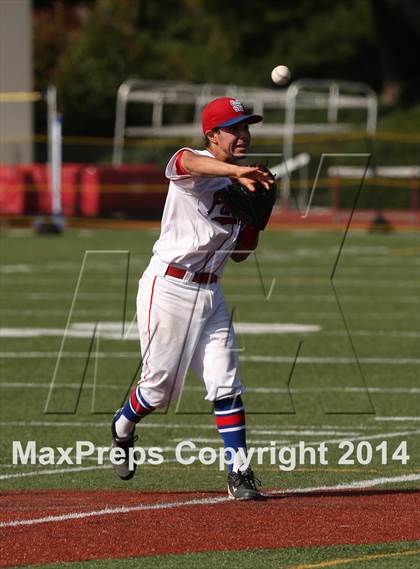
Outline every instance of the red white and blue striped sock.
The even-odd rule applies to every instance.
[[[214,401],[214,411],[217,428],[223,440],[225,449],[233,449],[235,452],[242,448],[246,453],[246,436],[245,415],[244,408],[241,396],[236,396],[238,397],[218,400]],[[226,453],[228,459],[233,459],[232,452],[228,451]],[[233,471],[233,464],[228,464],[229,472]]]
[[[156,409],[148,403],[141,392],[139,385],[132,392],[125,406],[120,410],[115,423],[116,435],[123,438],[129,435],[133,432],[135,425],[145,417]]]

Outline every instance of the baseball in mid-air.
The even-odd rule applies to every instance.
[[[272,80],[275,84],[280,85],[284,85],[288,83],[290,81],[291,75],[290,71],[288,67],[284,65],[278,65],[272,70],[271,75]]]

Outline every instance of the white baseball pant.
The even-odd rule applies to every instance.
[[[235,336],[230,316],[219,283],[201,285],[168,276],[157,275],[147,270],[140,280],[137,301],[137,316],[143,365],[139,384],[146,401],[154,407],[162,407],[179,396],[189,367],[201,378],[207,391],[206,399],[211,401],[228,397],[233,397],[245,391],[238,374],[238,356]]]

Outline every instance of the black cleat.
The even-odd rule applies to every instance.
[[[134,476],[137,466],[134,462],[130,471],[129,466],[129,449],[134,447],[134,443],[138,437],[134,435],[134,431],[126,437],[122,438],[117,436],[115,426],[116,419],[118,412],[113,419],[111,427],[112,437],[112,448],[119,448],[123,449],[125,453],[125,457],[124,461],[118,464],[112,463],[115,474],[122,480],[129,480]]]
[[[261,482],[255,477],[251,468],[247,468],[245,471],[233,472],[228,475],[228,493],[231,498],[238,500],[248,500],[265,501],[267,498],[259,491],[258,486],[261,486]]]

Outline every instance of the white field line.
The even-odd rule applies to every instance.
[[[300,429],[305,430],[312,430],[316,431],[318,429],[330,429],[334,431],[346,431],[349,429],[366,430],[364,429],[370,430],[368,429],[374,430],[378,429],[378,426],[369,425],[363,424],[354,424],[345,426],[341,425],[333,424],[324,424],[320,425],[292,425],[298,432]],[[266,431],[268,426],[262,426],[260,427],[252,427],[250,431]],[[285,430],[279,430],[279,434],[284,434]],[[288,426],[287,432],[290,432],[290,429],[292,426]]]
[[[76,277],[80,270],[81,266],[81,262],[64,262],[60,263],[48,263],[44,265],[38,264],[6,265],[0,268],[0,273],[10,274],[17,273],[28,273],[28,272],[40,274],[45,273],[52,273],[56,275],[57,271],[64,272],[72,272]],[[89,270],[92,272],[98,272],[100,275],[104,273],[115,273],[115,270],[119,268],[124,270],[125,266],[123,263],[113,260],[113,264],[109,266],[92,262],[89,263]],[[136,261],[146,260],[146,257],[142,256],[136,256]],[[121,253],[121,251],[116,251],[117,253]],[[103,253],[102,251],[97,253]]]
[[[411,430],[409,431],[401,431],[388,433],[374,434],[369,434],[365,433],[359,436],[343,437],[330,439],[326,439],[315,441],[311,441],[311,445],[315,445],[325,443],[333,443],[331,444],[339,443],[343,440],[358,441],[382,440],[386,440],[392,438],[408,436],[418,435],[420,434],[420,430]],[[298,447],[299,443],[289,445],[292,447]],[[257,434],[270,434],[263,431],[261,431]]]
[[[112,465],[98,465],[96,466],[80,467],[76,467],[57,469],[40,470],[28,472],[22,472],[11,474],[0,475],[0,480],[38,476],[46,475],[65,474],[84,471],[90,471],[97,470],[108,469],[112,468]]]
[[[325,260],[325,251],[301,250],[293,255],[280,254],[258,255],[260,265],[269,267],[273,271],[273,261],[279,262],[279,269],[287,269],[289,274],[307,275],[313,277],[316,269],[321,267],[330,268],[330,264],[333,260],[333,257]],[[37,275],[47,274],[51,273],[58,278],[60,278],[60,273],[78,273],[80,269],[80,263],[70,262],[62,263],[48,263],[45,265],[37,264],[3,265],[0,269],[0,274],[34,273]],[[344,266],[341,270],[341,278],[354,274],[359,281],[364,282],[369,281],[369,275],[361,278],[359,266]],[[383,269],[389,271],[393,270],[398,271],[397,280],[400,273],[400,267],[395,267],[395,258],[391,259],[384,254],[380,264],[375,270]],[[114,262],[111,268],[103,265],[94,264],[90,264],[89,269],[100,274],[107,272],[114,272],[116,268],[125,268],[120,264]],[[296,259],[296,256],[307,259],[312,257],[317,259],[323,257],[317,265],[308,267],[303,261],[301,265],[288,264],[284,261]],[[256,271],[254,267],[239,267],[235,272],[241,275],[256,276]],[[145,266],[138,266],[139,272],[147,266],[147,258],[144,256],[136,256],[136,265],[141,265],[142,260]],[[378,261],[378,257],[372,252],[363,255],[364,262],[372,260]],[[226,269],[226,276],[233,274],[233,270]],[[404,266],[404,268],[408,271],[410,267]],[[357,260],[362,259],[357,256]],[[325,262],[321,262],[324,258]],[[320,274],[317,276],[324,276]]]
[[[55,316],[63,316],[68,315],[68,309],[22,309],[18,308],[14,309],[6,308],[0,308],[0,314],[10,314],[16,316],[48,316],[46,317]],[[78,309],[77,312],[78,315],[89,315],[98,316],[98,309]],[[114,309],[106,309],[101,308],[100,311],[101,316],[108,315],[121,315],[121,310]]]
[[[30,352],[0,352],[0,358],[7,359],[18,359],[22,358],[29,359],[57,359],[59,354],[56,352],[50,352],[32,351]],[[114,352],[110,353],[102,352],[95,353],[95,357],[104,358],[131,358],[140,359],[139,351],[133,351],[129,352]],[[88,356],[87,352],[62,352],[61,357],[84,359]]]
[[[95,332],[96,323],[86,323],[82,324],[76,323],[70,326],[67,330],[59,328],[39,328],[17,327],[4,327],[0,328],[0,337],[5,338],[27,338],[50,337],[60,337],[90,339]],[[240,334],[244,335],[279,334],[302,333],[317,332],[321,331],[321,327],[317,325],[286,323],[261,323],[243,322],[234,325],[235,331]],[[97,327],[98,335],[101,339],[122,341],[120,340],[134,341],[138,342],[139,338],[137,328],[130,329],[122,336],[123,323],[114,323],[100,322]]]
[[[247,392],[252,393],[310,393],[333,392],[342,393],[346,392],[353,393],[364,393],[367,391],[371,393],[391,393],[414,394],[420,393],[420,388],[414,387],[402,387],[392,388],[370,387],[345,386],[343,387],[333,387],[291,388],[259,387],[247,387]],[[50,387],[50,383],[22,382],[0,382],[0,388],[9,389],[19,388],[26,389],[46,389]],[[103,385],[95,388],[99,391],[117,391],[121,392],[122,387],[113,385]],[[56,388],[76,389],[79,390],[82,385],[74,383],[58,384]],[[203,388],[199,386],[184,386],[184,391],[202,392]],[[83,389],[93,389],[95,385],[87,383],[83,385]]]
[[[369,322],[376,319],[383,320],[389,319],[393,321],[399,318],[403,318],[406,319],[413,316],[412,312],[408,309],[405,311],[400,310],[396,313],[391,311],[387,314],[383,314],[376,312],[367,312],[369,311],[357,312],[352,309],[351,315],[353,319],[360,318],[369,320]],[[335,309],[328,312],[319,312],[314,309],[314,311],[293,311],[293,313],[296,317],[305,318],[320,318],[337,319],[337,313]],[[272,315],[272,311],[267,311],[259,310],[258,314],[262,316],[266,314]]]
[[[10,475],[0,475],[0,480],[15,478],[19,478],[31,476],[61,474],[71,474],[74,472],[78,472],[98,470],[105,470],[113,468],[111,464],[104,464],[104,465],[72,467],[60,469],[42,470],[40,469],[36,471],[15,473]],[[16,468],[16,464],[0,464],[0,467],[5,468]],[[175,459],[165,458],[164,463],[174,463],[178,461]],[[84,457],[87,461],[96,459],[90,457]],[[186,453],[190,451],[189,449],[184,449],[183,452]],[[161,450],[165,453],[165,447]],[[146,450],[150,447],[144,447]]]
[[[232,294],[226,293],[225,297],[230,300],[246,301],[256,300],[263,301],[272,303],[285,301],[289,304],[294,301],[298,302],[319,301],[332,303],[336,306],[336,300],[332,292],[328,294],[313,294],[309,295],[299,294],[285,294],[275,293],[270,297],[269,301],[266,300],[262,292],[259,294],[247,293],[236,293]],[[25,300],[52,300],[73,299],[73,293],[58,292],[32,293],[24,293],[13,290],[8,292],[8,297],[18,297],[20,301]],[[419,304],[419,297],[415,295],[393,296],[386,294],[380,295],[376,294],[374,300],[379,301],[386,300],[395,304]],[[106,299],[115,299],[120,300],[120,294],[117,292],[93,292],[91,293],[81,293],[77,296],[78,301],[85,300],[102,301]],[[359,304],[372,304],[372,299],[361,297],[356,295],[340,294],[340,302],[353,302]],[[236,283],[239,278],[235,278]],[[327,277],[324,281],[328,282]]]
[[[360,278],[357,273],[361,269],[343,271],[333,281],[342,287],[360,285],[366,288],[371,287],[388,289],[416,289],[415,274],[417,267],[400,267],[395,268],[383,267],[383,271],[377,269],[365,278]],[[291,284],[314,284],[322,286],[329,286],[329,279],[330,275],[327,266],[323,272],[314,267],[300,271],[295,267],[280,267],[275,271],[271,265],[267,264],[261,268],[265,279],[271,280],[275,279],[278,286],[287,286]],[[66,274],[58,275],[53,271],[31,270],[14,271],[10,270],[5,271],[0,269],[0,274],[2,278],[4,288],[16,284],[17,280],[21,285],[27,280],[38,285],[45,284],[51,289],[53,283],[68,282],[69,278]],[[259,276],[256,270],[245,271],[226,272],[223,278],[224,282],[238,281],[255,282],[259,281]],[[98,271],[90,275],[95,278],[106,277],[107,286],[118,286],[121,282],[121,277],[113,276],[116,271]],[[68,271],[75,275],[79,273],[79,268],[75,271]],[[131,282],[138,280],[136,275]],[[124,270],[121,266],[115,270]],[[385,275],[390,280],[384,280]],[[394,274],[390,274],[393,270]]]
[[[28,316],[63,316],[68,315],[68,309],[20,309],[0,308],[0,314],[14,315],[15,317]],[[407,315],[412,316],[412,312],[402,312],[386,314],[378,314],[378,312],[366,312],[368,311],[358,312],[352,311],[352,318],[374,319],[378,319],[382,320],[387,319],[407,318]],[[311,318],[332,318],[337,319],[337,313],[335,309],[328,312],[318,311],[314,309],[314,311],[293,311],[294,317]],[[111,309],[105,310],[101,307],[100,312],[101,316],[108,316],[115,315],[120,316],[122,310],[115,310]],[[98,314],[98,309],[77,309],[78,315],[92,315],[94,316]],[[362,332],[371,333],[396,334],[400,333],[384,330],[371,331],[367,330]],[[258,315],[262,316],[267,315],[272,316],[273,312],[271,311],[258,310]],[[402,331],[401,334],[410,333]]]
[[[6,474],[0,475],[0,480],[28,477],[43,475],[66,474],[70,474],[74,472],[81,472],[86,471],[108,469],[112,468],[112,464],[106,464],[91,466],[74,466],[66,468],[47,469],[49,470],[42,469],[42,464],[32,464],[30,466],[39,467],[38,470],[27,472],[20,472],[12,474]],[[159,447],[159,449],[163,454],[168,452],[173,453],[177,448],[173,446]],[[183,450],[183,454],[191,453],[196,451],[196,449],[184,448]],[[96,461],[97,457],[84,457],[82,461]],[[177,459],[164,458],[164,463],[177,462]],[[17,464],[5,464],[0,466],[8,468],[12,467],[16,468]],[[143,446],[142,447],[145,451],[157,447]],[[69,456],[72,460],[76,460],[74,453],[70,453]],[[40,454],[35,455],[36,460],[39,460]],[[219,443],[221,442],[219,438]]]
[[[283,302],[285,301],[289,304],[294,301],[307,304],[314,301],[327,302],[336,305],[336,301],[335,297],[332,293],[328,294],[281,294],[277,292],[272,295],[270,299],[270,303],[277,302]],[[397,304],[419,304],[419,297],[415,295],[393,296],[388,294],[380,295],[376,294],[375,299],[378,303],[384,300]],[[225,296],[228,300],[249,301],[256,300],[263,301],[264,297],[262,293],[258,294],[235,293],[231,294],[227,292]],[[359,304],[368,304],[372,305],[373,301],[371,298],[366,298],[354,295],[340,294],[339,297],[341,302],[353,302]]]
[[[0,268],[0,274],[5,275],[10,274],[15,275],[21,273],[29,273],[33,272],[33,266],[26,264],[20,264],[16,265],[2,265]]]
[[[18,292],[15,290],[8,292],[8,297],[18,297],[21,301],[25,299],[34,300],[48,300],[73,299],[74,295],[73,293],[57,292],[29,293]],[[116,292],[115,293],[109,292],[99,292],[95,293],[80,293],[77,298],[80,300],[85,300],[102,301],[106,299],[112,299],[121,300],[121,294]]]
[[[68,281],[68,278],[51,272],[48,275],[46,272],[37,274],[33,272],[28,278],[26,275],[6,275],[12,277],[3,283],[3,289],[7,290],[8,286],[12,291],[16,284],[16,279],[20,276],[22,276],[18,283],[22,286],[24,282],[29,281],[33,287],[41,287],[45,290],[47,290],[51,287],[54,291],[62,283]],[[122,281],[122,277],[112,277],[109,272],[102,274],[98,271],[95,276],[97,279],[101,277],[106,278],[106,285],[108,290],[112,287],[118,288]],[[3,281],[5,280],[4,275],[1,275]],[[373,281],[371,286],[375,286],[375,282]],[[397,289],[400,285],[396,284]],[[328,277],[325,277],[326,282]],[[117,270],[123,270],[119,268]]]
[[[356,436],[360,434],[360,431],[353,431],[313,430],[281,430],[283,431],[275,430],[260,430],[254,433],[259,435],[263,434],[267,435],[268,434],[278,435],[307,436],[335,435],[346,436]],[[193,436],[188,438],[194,442],[220,442],[220,437],[205,438],[195,437]],[[170,439],[175,442],[179,442],[185,440],[185,437],[178,437]],[[277,443],[281,441],[276,440]]]
[[[360,432],[342,432],[302,431],[291,431],[261,430],[253,434],[258,435],[277,435],[310,436],[319,436],[324,434],[335,435],[340,435],[340,438],[336,438],[320,441],[311,441],[311,445],[321,444],[321,442],[330,443],[337,443],[346,440],[356,441],[361,440],[368,440],[386,438],[393,438],[399,436],[419,434],[420,431],[410,431],[395,433],[390,433],[375,435],[364,434],[360,436]],[[189,437],[188,440],[191,440],[195,443],[220,443],[220,438],[212,437],[207,438],[195,437]],[[272,439],[256,439],[251,437],[248,442],[261,443],[266,444],[272,442]],[[273,441],[277,444],[282,443],[290,443],[289,440],[277,440]],[[179,437],[170,439],[175,442],[180,442],[186,439]],[[170,451],[175,450],[175,447],[164,447],[163,451]],[[289,447],[298,447],[300,443],[291,443]],[[187,451],[190,449],[184,449]]]
[[[72,428],[79,427],[86,428],[84,427],[110,428],[110,422],[86,422],[78,421],[80,422],[64,421],[57,422],[49,421],[0,421],[0,426],[5,427],[44,427],[49,428],[54,427],[62,429],[64,427],[70,427]],[[145,423],[141,425],[141,429],[146,428],[185,429],[199,428],[200,429],[216,429],[215,425],[193,424],[156,423]]]
[[[414,421],[420,421],[420,416],[376,416],[374,421],[395,421],[399,422]]]
[[[309,324],[283,323],[255,323],[239,322],[234,325],[236,333],[253,335],[268,334],[279,334],[302,333],[318,332],[323,336],[340,336],[347,337],[348,333],[344,330],[333,330],[323,331],[321,326]],[[65,334],[65,330],[60,328],[2,327],[0,331],[0,337],[7,338],[61,337]],[[107,323],[100,323],[98,329],[98,335],[107,340],[129,340],[138,342],[138,331],[134,329],[122,336],[122,322],[111,326]],[[351,336],[358,337],[386,337],[409,338],[420,338],[420,331],[367,330],[351,330]],[[94,324],[73,324],[67,332],[67,338],[91,338],[94,330]],[[116,314],[116,310],[111,313]]]
[[[418,290],[418,285],[415,281],[409,282],[402,280],[397,279],[389,281],[382,280],[381,275],[379,278],[375,276],[371,279],[361,279],[344,276],[340,277],[334,277],[334,283],[339,286],[342,287],[358,285],[370,285],[376,289],[379,288],[389,288],[393,290],[397,288],[406,289],[411,289]],[[305,279],[302,279],[304,283]]]
[[[59,515],[52,515],[40,518],[36,518],[20,520],[12,520],[0,523],[0,528],[25,526],[29,526],[46,523],[52,523],[63,522],[71,520],[79,520],[87,518],[149,510],[161,510],[204,505],[209,505],[230,502],[230,497],[212,497],[207,498],[187,500],[168,503],[148,504],[141,504],[134,506],[125,506],[113,508],[107,508],[85,512],[76,512]],[[307,488],[293,488],[282,490],[271,491],[266,495],[291,495],[299,493],[310,493],[326,491],[335,491],[368,488],[388,484],[411,482],[420,480],[420,474],[412,474],[403,476],[389,477],[384,477],[340,484],[335,486],[323,486]]]
[[[420,336],[420,331],[401,331],[379,330],[350,330],[350,336],[384,337],[419,338]],[[326,336],[343,336],[347,337],[348,333],[344,330],[333,330],[331,331],[327,331],[321,332],[321,335]]]
[[[347,433],[348,428],[335,425],[323,425],[321,430],[316,426],[310,426],[305,426],[295,427],[295,430],[287,429],[268,429],[265,427],[248,427],[248,432],[256,434],[298,435],[311,433],[316,434],[341,434],[343,431]],[[49,428],[54,427],[62,429],[64,427],[70,427],[74,428],[79,427],[83,428],[88,427],[105,428],[110,426],[110,422],[85,422],[58,421],[54,422],[50,421],[0,421],[0,426],[5,427],[42,427]],[[185,430],[198,429],[213,430],[217,427],[213,424],[170,423],[162,423],[142,422],[141,429],[147,428],[152,429],[156,428],[175,429],[187,429]],[[362,425],[353,427],[360,430],[369,429],[376,430],[377,426],[369,426]],[[328,427],[329,431],[325,431]]]
[[[200,505],[208,505],[226,502],[231,499],[227,497],[213,497],[194,500],[188,500],[169,503],[147,504],[142,505],[113,508],[105,508],[101,510],[96,510],[88,512],[84,512],[65,514],[25,520],[18,520],[0,523],[0,528],[32,525],[51,522],[61,522],[71,520],[77,520],[87,518],[107,515],[120,514],[146,510],[157,510]]]
[[[408,358],[360,357],[358,359],[359,363],[376,365],[380,364],[393,365],[416,365],[420,364],[420,358]],[[298,357],[295,363],[302,364],[334,364],[332,365],[340,364],[344,365],[357,363],[354,357]],[[47,359],[57,359],[58,355],[57,352],[46,352],[34,351],[32,352],[0,352],[0,358],[7,359],[36,359],[40,358]],[[252,362],[289,364],[295,362],[295,358],[290,356],[264,356],[260,355],[250,356],[243,356],[239,355],[241,361],[252,361]],[[103,359],[124,358],[131,358],[140,359],[138,352],[101,352],[95,353],[95,357]],[[84,352],[62,352],[60,357],[86,359],[88,353]]]
[[[336,427],[335,429],[327,430],[308,429],[296,430],[287,429],[281,430],[266,428],[262,427],[255,429],[250,429],[251,434],[260,435],[278,435],[299,436],[303,435],[307,436],[328,435],[353,436],[357,436],[366,429],[376,429],[379,427],[370,427],[360,426],[360,428],[354,427],[358,431],[348,431],[349,427],[346,428],[342,427]]]
[[[273,356],[239,356],[242,361],[247,361],[271,363],[293,363],[296,361],[297,364],[355,364],[356,362],[355,357],[299,357],[295,360],[293,357]],[[377,357],[359,357],[358,360],[360,364],[371,364],[376,365],[380,364],[393,365],[416,365],[420,364],[420,358],[411,358],[407,357],[401,358]]]
[[[334,282],[342,291],[346,288],[352,288],[356,286],[363,286],[365,289],[374,288],[376,292],[379,289],[390,289],[394,291],[397,289],[416,291],[418,286],[415,282],[408,282],[402,279],[393,279],[389,282],[382,279],[382,275],[366,279],[354,278],[350,276],[334,277]],[[303,286],[310,284],[315,284],[319,286],[329,286],[329,275],[299,275],[279,276],[279,273],[268,272],[264,271],[264,278],[275,282],[273,288],[281,286],[287,286],[299,284]],[[44,288],[53,285],[53,283],[62,283],[64,279],[60,276],[51,275],[49,276],[31,274],[30,279],[31,284],[39,286],[45,285]],[[259,275],[255,272],[248,274],[242,273],[238,275],[230,275],[226,274],[223,278],[224,282],[259,282]],[[114,278],[107,275],[106,278],[107,287],[114,286],[116,289],[121,283],[121,278]],[[15,280],[18,275],[13,274],[13,280],[2,284],[2,288],[11,287],[12,291],[16,284]],[[4,282],[6,274],[12,276],[12,273],[1,274]],[[27,293],[22,295],[23,296],[35,293]],[[28,279],[26,275],[22,278]],[[83,298],[80,294],[79,298]]]
[[[102,421],[95,422],[83,421],[0,421],[0,427],[56,427],[60,429],[64,427],[109,427],[111,423]],[[206,424],[176,423],[152,423],[142,422],[141,429],[149,428],[153,429],[157,428],[172,429],[215,429],[215,424]],[[324,431],[317,431],[317,425],[303,425],[298,427],[295,427],[296,431],[277,429],[270,431],[270,433],[277,434],[298,434],[302,432],[300,429],[316,433],[324,434]],[[349,427],[342,427],[335,425],[322,425],[323,428],[329,428],[333,430],[347,430]],[[269,434],[264,426],[259,427],[248,427],[253,432],[264,431],[264,434]],[[374,430],[378,427],[370,427],[360,426],[360,429],[369,428]],[[333,434],[331,431],[326,432]]]
[[[392,477],[384,477],[361,481],[356,481],[348,483],[339,484],[334,486],[325,486],[279,490],[275,490],[270,492],[271,495],[285,494],[306,493],[343,490],[360,489],[373,487],[385,484],[400,483],[412,482],[420,480],[420,473],[411,474]]]
[[[277,275],[272,275],[273,271],[283,275],[287,274],[287,278],[292,278],[296,276],[323,278],[327,281],[329,276],[328,271],[333,263],[336,252],[332,252],[330,258],[325,251],[300,250],[293,255],[258,255],[259,263],[269,278]],[[377,271],[387,271],[387,276],[394,271],[393,276],[396,282],[402,282],[401,271],[409,271],[418,264],[418,255],[408,255],[403,259],[384,257],[378,261],[376,256],[367,254],[357,258],[358,263],[352,262],[342,267],[336,279],[344,279],[349,278],[352,282],[365,283],[377,279]],[[3,265],[0,269],[0,274],[9,275],[14,275],[31,273],[31,278],[50,274],[56,280],[68,278],[66,273],[72,273],[75,277],[80,272],[81,263],[67,263],[57,264],[49,263],[45,265],[38,264],[34,265],[23,264],[19,265]],[[251,263],[247,266],[231,268],[227,267],[224,277],[232,279],[235,275],[251,277],[258,277],[255,266]],[[124,270],[123,263],[113,262],[111,266],[89,263],[90,274],[102,275],[105,273],[114,275],[117,269]],[[135,273],[132,278],[137,279],[147,266],[148,258],[141,256],[135,257]],[[375,272],[360,274],[359,261],[366,263],[376,261]],[[291,263],[287,261],[298,259],[298,263]]]
[[[339,442],[342,440],[362,440],[380,438],[385,435],[371,435],[365,434],[360,437],[360,431],[341,431],[303,430],[269,430],[261,429],[257,431],[254,429],[248,429],[255,435],[272,435],[276,436],[281,435],[313,437],[313,436],[330,435],[338,435],[340,438],[331,439],[323,442]],[[282,444],[287,444],[291,447],[297,447],[299,443],[292,443],[289,439],[279,440],[255,438],[251,437],[247,437],[248,442],[266,444],[273,442],[277,445]],[[220,445],[221,441],[220,437],[201,437],[189,436],[187,440],[197,443],[208,443]],[[170,446],[159,447],[162,452],[171,452],[176,450],[176,447]],[[170,441],[178,443],[187,439],[184,437],[170,438]],[[192,452],[196,449],[185,448],[183,452]],[[396,435],[393,433],[387,433],[388,439]],[[85,457],[84,460],[97,460],[93,457]],[[155,447],[143,446],[144,450]],[[414,431],[414,435],[420,431]],[[312,443],[310,444],[319,444],[319,442]],[[14,466],[12,465],[2,465],[5,466]]]
[[[375,434],[376,435],[366,434],[360,435],[360,432],[346,432],[298,431],[289,431],[285,430],[280,432],[273,430],[260,430],[254,434],[257,435],[276,435],[280,434],[284,435],[303,436],[318,436],[323,434],[338,435],[341,437],[319,441],[311,441],[311,445],[319,444],[323,442],[328,443],[338,443],[344,440],[359,441],[364,440],[383,439],[394,438],[399,436],[403,436],[420,434],[420,430],[408,431],[395,433]],[[215,443],[220,442],[220,439],[212,438],[201,438],[191,437],[191,441],[199,443]],[[272,439],[250,439],[250,441],[264,443],[264,444],[271,443]],[[185,440],[185,438],[174,438],[173,441],[178,442]],[[291,443],[289,447],[298,447],[300,443]],[[276,443],[289,443],[290,441],[275,440]],[[167,447],[167,450],[175,450],[171,447]]]
[[[15,382],[11,381],[9,382],[0,382],[0,388],[44,389],[49,388],[51,383],[22,382]],[[120,392],[124,389],[119,386],[111,385],[103,385],[95,388],[99,391],[115,390]],[[60,388],[75,389],[79,390],[81,387],[81,385],[76,383],[64,383],[59,385]],[[83,389],[93,389],[95,386],[92,384],[87,383],[83,385]]]
[[[323,392],[328,393],[333,392],[342,393],[346,392],[351,393],[366,393],[366,391],[373,393],[402,393],[415,394],[420,393],[420,388],[414,387],[399,387],[393,388],[371,387],[347,386],[341,387],[310,387],[294,388],[258,387],[246,387],[246,392],[259,393],[318,393]],[[183,390],[190,391],[202,391],[202,388],[198,386],[184,386]],[[26,384],[21,384],[23,388]],[[3,384],[0,383],[1,388]]]
[[[277,259],[275,263],[271,260],[258,257],[260,267],[263,271],[263,276],[269,278],[280,276],[286,282],[295,278],[306,280],[322,279],[327,283],[330,271],[334,261],[335,255],[327,258],[321,253],[317,255],[303,255],[294,263],[290,263],[288,257]],[[367,256],[357,261],[373,265],[361,275],[359,263],[349,263],[341,268],[335,279],[360,284],[368,284],[381,279],[385,272],[388,279],[384,284],[390,284],[390,280],[397,283],[404,282],[404,276],[411,273],[415,273],[415,268],[419,266],[418,259],[408,256],[398,259],[394,257],[391,262],[374,263],[376,258]],[[56,267],[49,265],[4,265],[0,270],[2,276],[11,278],[21,276],[25,279],[45,279],[49,277],[54,281],[67,280],[72,277],[76,279],[82,264],[69,264],[68,266]],[[89,278],[109,276],[113,281],[117,280],[118,271],[124,271],[125,267],[121,264],[113,264],[109,266],[89,265]],[[251,263],[247,266],[231,268],[228,266],[222,278],[228,280],[235,278],[259,278],[255,265]],[[147,266],[148,262],[145,258],[136,258],[131,276],[131,282],[136,281]]]
[[[220,446],[221,440],[222,439],[214,437],[204,438],[189,437],[188,440],[197,443],[207,443]],[[272,440],[262,439],[257,439],[247,436],[247,444],[254,443],[258,444],[260,443],[264,444],[273,442]],[[285,445],[291,442],[289,439],[282,440],[276,439],[274,443]],[[178,438],[176,439],[170,439],[175,442],[180,442],[185,440],[185,438]],[[188,451],[188,447],[184,450]]]

